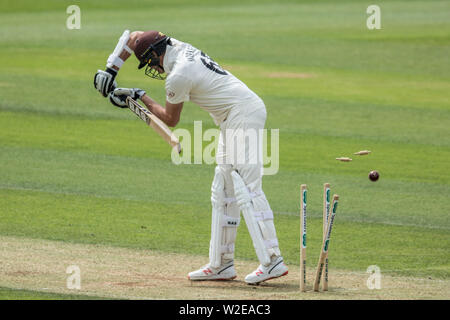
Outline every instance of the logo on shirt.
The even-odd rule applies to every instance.
[[[213,60],[207,55],[203,52],[201,52],[201,54],[202,58],[200,59],[204,66],[216,73],[222,75],[227,75],[228,73],[224,70]]]
[[[167,91],[167,97],[172,98],[175,96],[175,93],[171,91]]]

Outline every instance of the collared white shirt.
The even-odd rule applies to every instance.
[[[261,99],[241,81],[229,72],[223,69],[207,55],[191,45],[171,38],[172,45],[167,45],[165,56],[163,62],[163,66],[165,71],[168,75],[165,82],[166,98],[169,103],[176,104],[187,101],[191,101],[210,113],[216,124],[219,125],[226,117],[230,109],[235,105],[243,104]]]

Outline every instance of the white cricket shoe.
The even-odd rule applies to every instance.
[[[232,261],[217,268],[213,268],[208,264],[198,270],[188,273],[188,279],[192,281],[211,280],[231,280],[237,278],[236,272],[234,266],[234,261]]]
[[[285,265],[281,256],[278,256],[270,265],[266,266],[261,265],[252,273],[246,276],[245,281],[249,284],[258,284],[265,281],[283,276],[288,274],[288,269],[286,265]]]

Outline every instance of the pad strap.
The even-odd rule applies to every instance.
[[[234,243],[233,243],[226,245],[222,245],[221,248],[221,253],[233,253],[235,249],[235,247]]]
[[[269,239],[264,241],[266,247],[269,249],[276,247],[279,247],[278,240],[276,239]]]
[[[236,198],[235,197],[231,197],[229,198],[224,198],[224,202],[226,205],[236,202]]]
[[[273,220],[273,214],[272,210],[268,210],[270,211],[263,211],[255,212],[254,214],[257,221],[272,220]]]
[[[250,198],[256,198],[258,196],[263,195],[263,192],[261,191],[257,191],[259,192],[249,192]],[[230,204],[237,201],[238,200],[234,197],[229,197],[224,199],[225,204]]]

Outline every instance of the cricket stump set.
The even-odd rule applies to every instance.
[[[325,182],[323,189],[323,239],[318,263],[315,275],[314,283],[313,287],[314,291],[319,291],[320,283],[322,281],[322,291],[328,291],[328,282],[329,278],[328,273],[328,254],[330,238],[339,199],[339,195],[334,195],[331,207],[330,204],[330,184]],[[307,225],[306,221],[307,213],[307,186],[303,183],[300,188],[300,238],[301,242],[300,249],[300,292],[306,292],[306,251]]]

